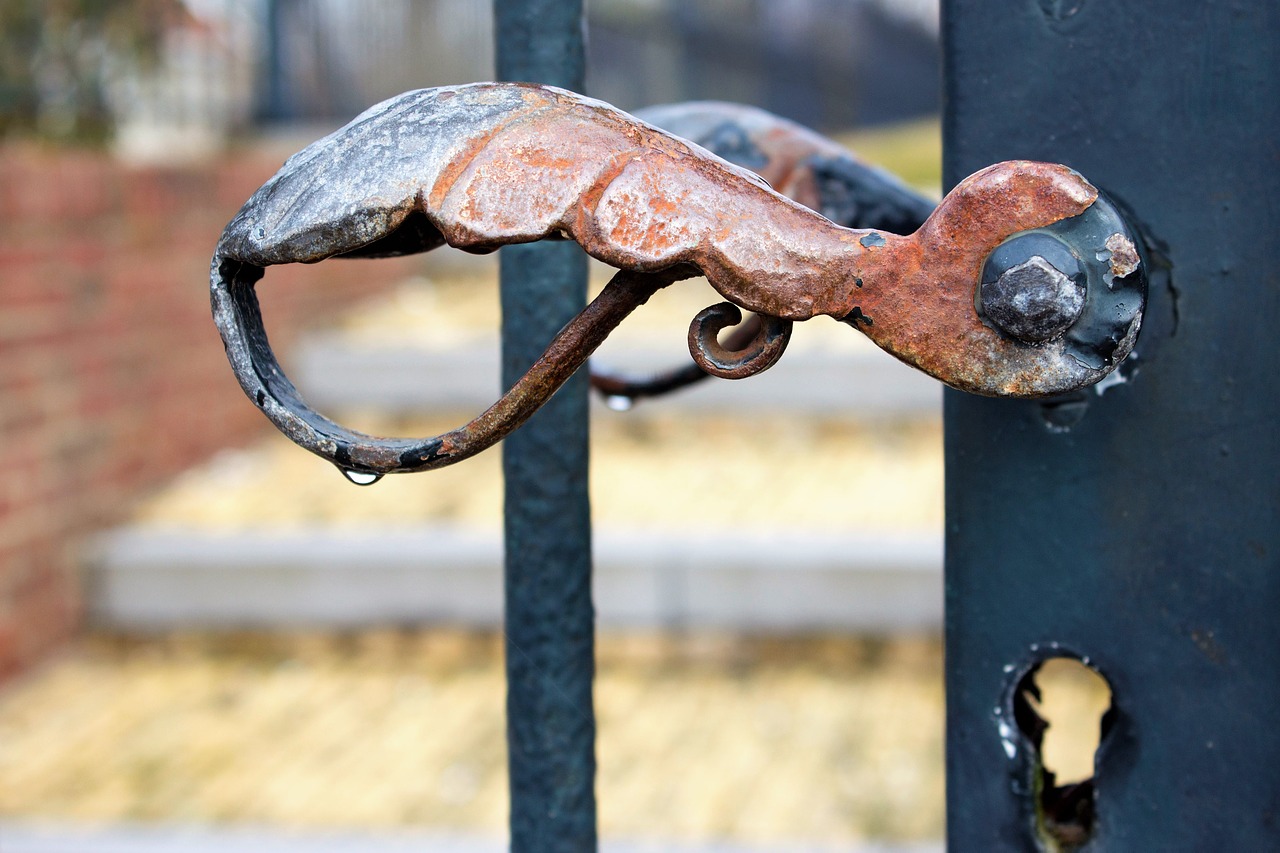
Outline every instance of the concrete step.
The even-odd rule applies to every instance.
[[[122,628],[301,626],[350,627],[383,624],[459,623],[494,627],[502,622],[501,539],[496,533],[451,527],[258,530],[216,535],[207,531],[141,526],[114,531],[99,540],[88,561],[93,616],[100,623]],[[867,531],[766,533],[755,531],[651,532],[604,529],[595,531],[595,601],[601,626],[699,627],[740,630],[896,632],[940,629],[942,610],[942,541],[938,533],[900,534]]]
[[[266,827],[131,825],[83,826],[64,824],[0,821],[0,849],[7,853],[206,853],[497,853],[508,849],[505,839],[409,831],[300,832]],[[697,843],[673,841],[630,841],[605,838],[600,842],[603,853],[827,853],[850,848],[819,844],[787,843],[767,846],[727,842]],[[868,844],[855,847],[850,853],[942,853],[942,844]]]
[[[329,410],[355,406],[409,414],[446,408],[477,411],[490,405],[499,386],[498,295],[496,259],[455,253],[432,253],[431,277],[411,278],[390,294],[370,302],[329,330],[309,337],[290,350],[287,367],[310,402]],[[635,411],[757,412],[761,407],[790,410],[800,414],[841,414],[871,419],[940,415],[941,386],[878,349],[860,333],[827,317],[796,324],[786,355],[766,373],[743,381],[709,380],[665,398],[638,405]],[[598,366],[644,374],[689,363],[686,334],[690,319],[706,306],[724,299],[702,280],[694,280],[660,291],[618,327],[592,358]],[[614,270],[593,263],[593,288],[602,287]]]
[[[841,416],[867,421],[937,418],[941,410],[941,384],[869,346],[851,351],[801,350],[789,353],[767,372],[743,381],[711,379],[663,398],[643,401],[628,416],[669,412],[739,415],[769,410],[784,410],[796,415]],[[359,407],[401,414],[438,410],[481,411],[494,401],[500,383],[498,342],[471,344],[448,350],[400,345],[374,346],[335,332],[313,336],[301,343],[290,359],[306,399],[323,410]],[[641,375],[688,362],[687,353],[623,346],[612,347],[597,363]]]

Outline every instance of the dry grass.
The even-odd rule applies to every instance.
[[[148,640],[98,637],[0,699],[0,815],[85,820],[265,823],[293,827],[431,827],[501,834],[506,815],[503,685],[498,637],[447,630],[412,632],[384,630],[354,634],[174,635]],[[603,833],[629,837],[853,842],[861,838],[932,839],[942,835],[942,700],[939,644],[932,640],[903,639],[887,642],[842,637],[764,638],[631,634],[601,638],[596,698],[600,732],[598,789]]]

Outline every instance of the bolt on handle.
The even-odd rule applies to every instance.
[[[993,165],[962,181],[912,235],[845,228],[778,194],[757,176],[600,102],[551,87],[520,84],[477,84],[407,93],[370,109],[340,130],[301,151],[251,197],[222,234],[211,265],[212,308],[234,371],[248,397],[294,442],[363,477],[450,465],[495,443],[524,421],[580,366],[618,323],[657,289],[701,273],[728,302],[763,317],[757,345],[736,356],[715,341],[724,312],[700,315],[689,335],[695,359],[726,375],[747,376],[769,367],[785,346],[791,323],[825,314],[854,326],[895,356],[960,389],[986,395],[1047,396],[1086,386],[1104,377],[1132,348],[1141,320],[1146,284],[1134,237],[1115,211],[1083,177],[1064,166],[1018,161]],[[263,328],[254,288],[269,265],[344,257],[381,257],[431,250],[445,243],[474,253],[541,239],[574,239],[592,256],[621,270],[600,296],[564,329],[527,375],[492,407],[460,430],[427,439],[383,439],[350,431],[311,409],[279,367]]]

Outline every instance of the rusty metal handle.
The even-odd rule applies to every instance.
[[[897,177],[863,161],[842,145],[804,126],[756,107],[720,101],[699,101],[648,107],[636,112],[634,116],[672,134],[695,143],[731,163],[759,174],[778,192],[818,212],[835,223],[848,228],[877,229],[905,235],[916,231],[933,211],[936,203],[910,188]],[[590,383],[612,409],[627,410],[639,399],[662,396],[712,377],[696,357],[693,362],[645,374],[629,374],[590,362]],[[738,353],[752,344],[762,332],[762,321],[754,314],[727,334],[722,349]]]
[[[450,465],[491,445],[522,423],[581,364],[619,322],[659,287],[701,273],[728,302],[764,317],[764,341],[741,356],[716,351],[717,322],[695,321],[693,351],[715,369],[745,376],[766,368],[785,344],[789,323],[825,314],[859,328],[885,350],[961,390],[990,395],[1045,396],[1081,387],[1103,378],[1133,348],[1146,288],[1134,239],[1116,212],[1085,179],[1065,166],[1019,161],[990,166],[960,183],[911,236],[842,227],[774,191],[758,177],[598,101],[558,89],[524,84],[478,84],[410,92],[379,105],[296,155],[249,200],[224,231],[211,265],[212,311],[245,394],[294,442],[365,478]],[[574,239],[592,256],[622,270],[589,307],[566,327],[525,377],[493,407],[461,429],[430,439],[381,439],[350,431],[308,408],[271,353],[253,289],[267,266],[335,257],[378,257],[425,251],[446,243],[474,253],[547,238]]]

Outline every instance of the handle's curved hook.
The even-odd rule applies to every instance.
[[[339,425],[310,407],[280,368],[266,336],[253,285],[263,272],[261,268],[224,261],[214,275],[224,284],[215,290],[214,310],[234,368],[246,392],[282,432],[294,442],[339,466],[353,481],[366,484],[387,473],[429,470],[460,462],[492,446],[522,424],[558,390],[623,319],[663,286],[697,274],[695,269],[681,265],[656,273],[618,272],[595,299],[557,334],[541,357],[495,404],[464,426],[444,434],[423,439],[398,439],[369,436]]]
[[[759,178],[599,102],[553,88],[521,84],[477,84],[413,92],[383,103],[296,155],[246,203],[221,236],[211,267],[211,299],[229,358],[244,391],[282,431],[306,448],[348,469],[369,475],[441,467],[491,445],[525,419],[653,289],[699,272],[732,304],[784,322],[828,315],[853,324],[890,352],[958,388],[985,394],[1050,395],[1099,380],[1130,350],[1141,317],[1136,277],[1112,270],[1103,285],[1101,241],[1132,249],[1089,183],[1067,167],[1025,162],[997,164],[961,182],[914,235],[845,229],[774,192]],[[518,387],[465,428],[427,440],[379,439],[346,430],[306,406],[271,354],[252,288],[268,265],[341,257],[373,257],[425,251],[444,243],[475,252],[551,237],[573,238],[591,255],[624,271],[581,316],[570,323]],[[1040,256],[1059,245],[1081,268],[1062,276],[1087,279],[1085,305],[1033,343],[1010,335],[983,307],[985,277],[992,276],[1000,299],[1029,276],[1017,259],[1027,237]]]
[[[838,143],[806,127],[756,107],[719,101],[699,101],[648,107],[636,112],[635,117],[697,144],[733,164],[757,173],[779,192],[846,228],[876,229],[907,235],[919,229],[936,205],[893,175],[862,161]],[[702,337],[689,339],[694,362],[647,375],[631,375],[591,363],[591,384],[614,408],[627,408],[638,399],[660,396],[715,376],[739,379],[743,371],[718,372],[713,365],[724,364],[727,357],[738,363],[745,359],[741,353],[763,333],[761,319],[753,314],[729,333],[724,343]]]

